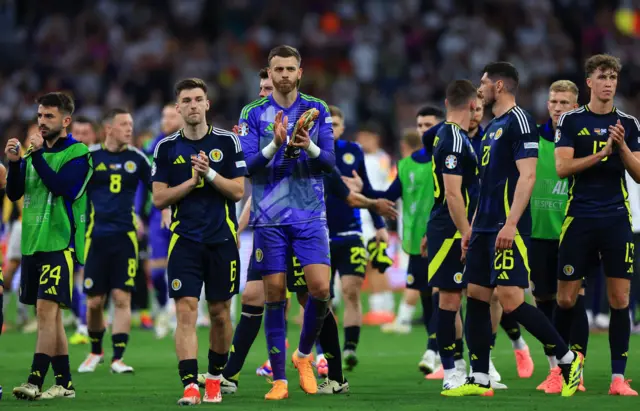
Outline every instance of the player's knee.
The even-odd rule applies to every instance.
[[[244,305],[249,305],[253,306],[260,307],[264,306],[265,300],[265,294],[263,285],[261,281],[251,281],[246,284],[244,291],[241,296],[241,303]]]
[[[524,291],[522,288],[509,286],[510,287],[498,287],[496,295],[497,294],[499,301],[503,308],[503,312],[508,314],[512,312],[524,303]]]
[[[130,309],[131,305],[131,298],[129,294],[127,293],[122,293],[124,294],[128,294],[125,296],[118,294],[117,297],[114,293],[114,305],[116,309],[121,310]]]
[[[609,293],[609,302],[610,306],[614,309],[623,309],[629,306],[629,295],[628,290],[611,290]]]
[[[461,296],[459,293],[455,293],[441,292],[439,302],[439,308],[443,310],[452,311],[458,311],[460,307],[461,301]]]
[[[557,298],[556,298],[558,306],[562,309],[569,309],[573,308],[576,302],[577,296],[574,296],[569,293],[558,293]]]
[[[99,311],[103,309],[103,300],[102,296],[88,296],[87,298],[86,305],[87,303],[87,308],[92,311]]]
[[[323,281],[319,279],[314,278],[313,280],[307,282],[308,287],[308,291],[314,298],[319,299],[326,299],[330,298],[330,281]]]
[[[230,322],[230,305],[225,303],[216,303],[209,305],[209,314],[212,326],[222,326]]]
[[[48,301],[39,300],[36,308],[36,315],[39,326],[42,324],[55,324],[59,309],[56,303]]]

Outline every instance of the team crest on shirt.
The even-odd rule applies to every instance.
[[[249,129],[249,127],[247,123],[242,123],[239,127],[238,132],[239,136],[244,136],[248,135]]]
[[[94,283],[92,279],[90,278],[86,278],[84,281],[84,287],[87,289],[91,289],[93,287]]]
[[[573,266],[571,265],[565,265],[563,268],[563,272],[566,276],[570,276],[574,274],[575,270]]]
[[[457,165],[457,157],[454,155],[448,155],[445,159],[445,166],[449,169],[454,169]]]
[[[500,138],[502,136],[503,132],[502,128],[500,128],[495,132],[495,136],[494,139],[496,140]]]
[[[344,163],[348,165],[352,165],[355,161],[355,156],[351,153],[345,153],[342,158]]]
[[[458,272],[454,274],[453,279],[456,284],[461,284],[463,279],[463,274],[460,272]]]
[[[259,248],[257,248],[255,252],[255,259],[257,262],[261,262],[263,260],[264,254],[263,256],[263,251]]]
[[[178,279],[174,279],[171,284],[172,289],[175,291],[176,291],[180,290],[182,286],[182,282]]]
[[[126,161],[124,165],[124,169],[129,173],[133,173],[137,170],[137,166],[135,162],[133,161]]]
[[[223,154],[221,150],[217,149],[213,149],[209,154],[209,159],[210,157],[211,161],[218,163],[219,162],[223,159]]]
[[[558,143],[560,140],[561,134],[560,129],[556,129],[554,140],[555,143]]]
[[[407,284],[412,286],[415,281],[415,279],[413,275],[412,274],[408,274],[407,277]]]

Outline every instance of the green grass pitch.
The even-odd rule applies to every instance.
[[[219,407],[229,410],[270,409],[303,410],[432,410],[490,409],[494,411],[507,410],[600,410],[640,409],[640,398],[611,397],[607,395],[610,378],[608,341],[606,334],[591,335],[585,377],[586,393],[577,393],[572,399],[546,395],[534,390],[547,374],[548,366],[541,348],[530,335],[524,335],[533,353],[536,366],[533,378],[524,380],[517,377],[514,357],[506,334],[500,332],[496,349],[493,353],[495,363],[509,389],[505,391],[497,391],[494,398],[444,398],[439,395],[441,381],[426,381],[416,367],[425,347],[425,333],[421,327],[415,327],[411,334],[404,336],[382,334],[377,327],[364,327],[358,352],[360,364],[355,371],[346,374],[351,386],[351,394],[335,396],[308,396],[299,389],[297,373],[289,362],[287,370],[290,386],[290,399],[279,402],[266,402],[263,398],[270,387],[264,379],[255,375],[255,369],[266,359],[265,338],[262,332],[251,351],[240,379],[238,394],[224,397],[222,404],[200,404],[205,408]],[[33,402],[20,402],[11,396],[11,389],[26,380],[31,364],[35,335],[26,335],[10,332],[0,337],[0,384],[5,392],[0,403],[0,411],[25,409],[98,411],[103,410],[135,411],[140,410],[164,410],[175,406],[182,392],[172,338],[156,341],[150,331],[134,330],[124,359],[137,370],[135,375],[110,375],[108,364],[102,364],[94,374],[80,374],[75,371],[88,351],[88,346],[72,346],[70,350],[72,372],[78,398]],[[635,360],[640,352],[640,336],[632,336],[627,377],[638,381],[636,389],[640,387],[640,368]],[[207,370],[207,331],[199,330],[199,371]],[[300,331],[299,326],[291,325],[289,331],[290,351],[295,347]],[[107,333],[105,340],[106,359],[111,356],[110,337]],[[50,369],[44,387],[52,385],[53,377]]]

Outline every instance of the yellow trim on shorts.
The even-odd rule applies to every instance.
[[[442,264],[452,247],[456,239],[462,238],[460,233],[456,232],[453,238],[448,238],[444,240],[441,246],[434,257],[429,263],[428,270],[428,281],[432,281],[431,280]]]
[[[72,296],[73,286],[74,268],[74,264],[72,252],[69,248],[63,251],[63,253],[68,267],[69,273],[69,290],[70,294],[68,295]]]
[[[521,255],[524,264],[527,271],[528,277],[528,282],[530,282],[530,269],[528,259],[528,251],[523,239],[516,226],[516,234],[514,240],[516,247]],[[508,178],[505,183],[504,197],[505,217],[505,222],[508,217],[510,213],[510,207],[508,199]]]
[[[625,181],[624,177],[622,178],[621,179],[621,187],[623,195],[625,207],[626,207],[628,214],[629,221],[632,226],[632,217],[631,210],[628,197],[628,192],[625,187]]]
[[[237,233],[236,228],[234,223],[230,217],[228,205],[226,201],[225,202],[225,218],[231,232],[236,243],[237,245]]]
[[[559,240],[559,244],[562,244],[563,239],[570,226],[574,219],[574,217],[570,216],[566,216],[562,226],[560,235]]]
[[[530,276],[531,272],[528,260],[528,251],[525,243],[520,234],[516,233],[514,240],[516,247],[521,255],[522,258],[528,275],[528,283],[530,280]]]
[[[180,237],[178,234],[174,233],[173,233],[169,244],[167,256],[167,261],[169,260],[173,250],[177,241]]]
[[[134,248],[136,264],[136,269],[138,268],[139,254],[139,246],[137,238],[137,233],[134,231],[130,231],[126,233],[128,234],[127,235],[132,242]]]
[[[89,223],[86,231],[84,256],[85,264],[87,259],[92,240],[91,236],[95,223],[95,209],[91,201],[90,206],[91,211],[89,217]]]

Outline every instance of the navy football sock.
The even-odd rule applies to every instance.
[[[259,332],[262,323],[264,308],[243,304],[241,316],[237,326],[235,330],[232,345],[231,353],[222,375],[227,379],[237,383],[241,369],[242,369],[249,351],[255,340]]]
[[[554,313],[556,305],[555,300],[546,300],[542,301],[536,301],[537,308],[544,314],[547,319],[555,324],[554,317]],[[543,346],[545,355],[549,357],[549,356],[553,356],[553,352],[551,348]]]
[[[611,306],[610,313],[609,338],[612,374],[617,374],[624,375],[626,367],[629,345],[631,320],[630,319],[628,306],[622,309],[615,309]]]
[[[586,359],[589,334],[589,327],[588,318],[584,303],[584,296],[578,295],[573,311],[573,321],[570,333],[570,341],[571,349],[580,352]]]
[[[438,352],[437,335],[438,322],[439,300],[439,292],[437,292],[432,295],[432,310],[431,317],[429,321],[428,329],[429,331],[427,345],[427,349],[433,351]]]
[[[440,308],[438,314],[438,319],[437,340],[441,361],[444,369],[449,370],[454,368],[455,338],[455,329],[456,311],[451,311]]]
[[[541,311],[526,302],[524,302],[512,312],[513,318],[519,323],[531,334],[543,344],[550,347],[553,345],[556,358],[560,359],[570,350],[556,330]]]
[[[491,323],[490,304],[481,300],[477,300],[471,297],[467,297],[467,313],[466,317],[467,343],[470,353],[472,367],[474,372],[488,374],[489,368],[491,338]]]

